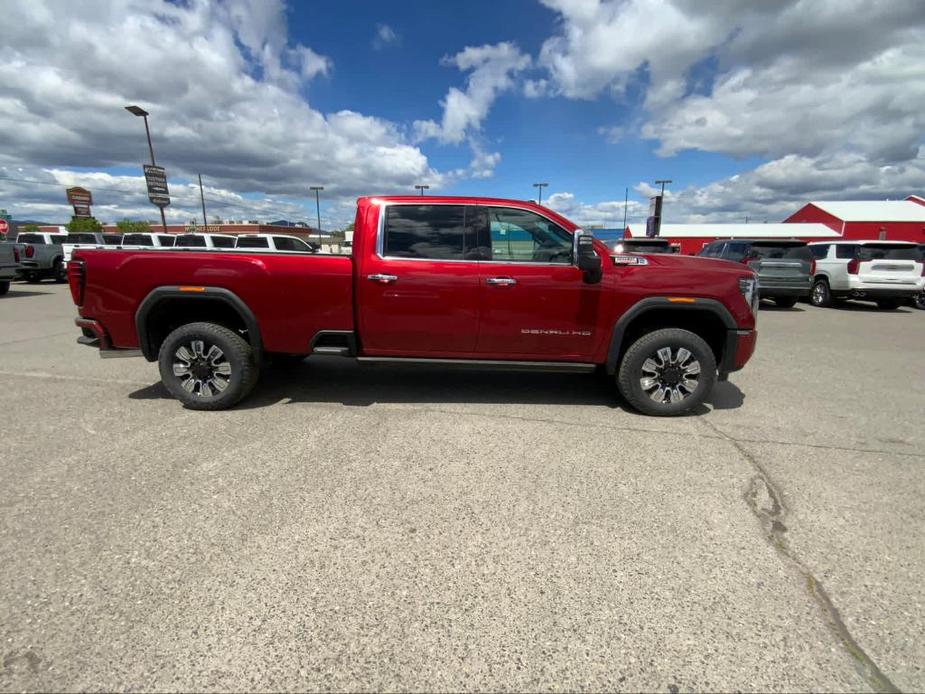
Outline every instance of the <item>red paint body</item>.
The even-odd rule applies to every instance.
[[[735,349],[734,368],[741,368],[754,350],[754,317],[739,289],[738,279],[753,276],[747,268],[736,264],[668,254],[650,255],[646,266],[614,265],[603,243],[595,240],[595,251],[603,258],[601,282],[589,285],[574,265],[481,261],[445,261],[379,257],[376,248],[381,204],[422,204],[421,197],[359,198],[352,256],[193,251],[88,249],[75,251],[74,261],[82,262],[85,286],[79,315],[99,322],[115,348],[137,348],[140,342],[134,321],[139,305],[150,292],[160,287],[201,286],[229,289],[243,301],[257,319],[264,351],[309,354],[311,339],[321,330],[356,331],[357,356],[381,356],[606,363],[616,321],[639,301],[651,297],[685,297],[718,301],[733,319],[739,336]],[[578,227],[550,210],[528,202],[485,198],[427,197],[423,204],[488,205],[530,210],[544,216],[571,233]],[[488,285],[485,279],[500,276],[517,280],[514,286]],[[399,280],[386,284],[367,279],[374,274],[397,275]]]

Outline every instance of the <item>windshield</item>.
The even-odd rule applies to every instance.
[[[920,253],[916,247],[912,245],[868,245],[860,246],[857,253],[857,258],[862,261],[879,260],[883,259],[892,260],[906,260],[917,261],[920,257]]]

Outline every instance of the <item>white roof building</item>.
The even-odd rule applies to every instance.
[[[752,224],[736,223],[720,224],[709,223],[705,224],[661,224],[660,236],[667,239],[694,238],[799,238],[803,239],[814,238],[822,239],[839,238],[840,234],[822,223],[756,223]],[[646,224],[630,224],[627,228],[631,237],[646,237]]]
[[[925,205],[908,200],[858,201],[810,201],[810,204],[840,220],[848,222],[925,222]]]

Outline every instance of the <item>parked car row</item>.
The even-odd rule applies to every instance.
[[[37,282],[50,277],[59,282],[66,282],[66,266],[75,250],[86,248],[100,249],[105,248],[137,249],[156,248],[190,248],[220,250],[259,249],[282,253],[306,253],[319,251],[319,247],[294,236],[271,234],[244,234],[240,235],[139,233],[118,234],[110,233],[58,233],[37,232],[20,234],[16,240],[21,250],[17,268],[18,276],[29,282]],[[4,275],[0,272],[0,282],[4,281]]]
[[[826,307],[845,299],[874,301],[883,310],[897,309],[904,301],[912,301],[920,308],[925,308],[925,245],[896,241],[829,241],[808,243],[794,239],[729,239],[708,243],[698,255],[746,264],[758,274],[760,298],[772,299],[780,307],[792,307],[800,297],[807,299],[815,306]]]

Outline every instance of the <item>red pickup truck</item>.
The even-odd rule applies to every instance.
[[[175,397],[193,409],[228,409],[248,394],[265,365],[315,354],[338,355],[364,362],[391,362],[585,372],[601,367],[616,380],[621,394],[639,411],[653,415],[675,415],[689,410],[708,397],[716,381],[743,367],[755,349],[758,294],[756,276],[745,266],[677,255],[611,255],[607,246],[548,208],[522,201],[484,197],[360,197],[357,207],[352,255],[278,254],[262,250],[141,249],[79,249],[67,267],[70,290],[79,312],[80,342],[98,346],[102,356],[140,355],[158,363],[163,383]]]

